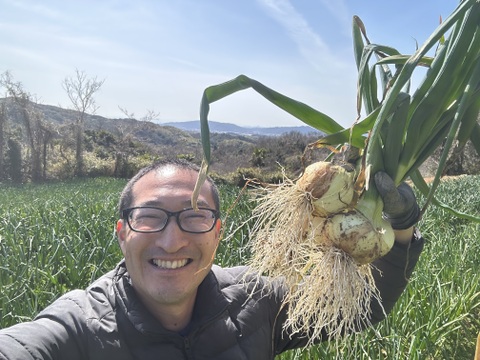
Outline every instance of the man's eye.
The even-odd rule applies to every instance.
[[[160,219],[164,217],[165,215],[162,213],[154,211],[143,210],[143,211],[138,212],[133,215],[133,218],[137,220],[157,219]]]
[[[190,211],[183,214],[184,216],[182,217],[186,220],[193,221],[205,221],[209,218],[211,218],[211,214],[209,212],[203,211],[199,210],[201,211]]]
[[[162,217],[161,215],[157,214],[140,214],[142,215],[138,215],[137,218],[158,218]]]
[[[187,214],[185,217],[185,218],[190,219],[203,219],[206,217],[202,214]]]

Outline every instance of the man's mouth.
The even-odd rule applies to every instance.
[[[160,268],[167,269],[175,269],[183,267],[187,265],[190,261],[189,259],[185,259],[170,261],[165,260],[153,259],[152,262],[154,265]]]

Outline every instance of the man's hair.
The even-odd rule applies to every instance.
[[[182,159],[169,159],[165,160],[161,160],[141,169],[135,176],[131,178],[124,188],[120,196],[118,207],[120,218],[122,215],[122,211],[130,207],[134,201],[133,196],[133,186],[144,176],[151,172],[155,172],[161,169],[172,166],[178,169],[193,171],[199,173],[200,169],[197,165]],[[208,176],[206,181],[210,186],[210,187],[215,209],[219,211],[220,207],[219,191],[213,180]]]

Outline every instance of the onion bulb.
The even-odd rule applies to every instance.
[[[311,196],[310,200],[316,214],[320,216],[325,216],[331,214],[336,213],[350,205],[353,200],[355,191],[353,185],[354,171],[348,171],[346,166],[336,165],[329,162],[317,162],[308,166],[297,182],[296,185],[299,190]]]
[[[394,239],[393,231],[389,223],[381,219],[381,227],[375,227],[372,222],[358,211],[354,210],[344,213],[339,213],[327,218],[318,217],[316,216],[312,218],[309,230],[313,233],[310,235],[315,243],[325,246],[333,246],[344,251],[348,254],[359,264],[367,264],[384,255],[390,250],[393,245]]]

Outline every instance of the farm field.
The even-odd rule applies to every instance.
[[[116,265],[122,256],[114,234],[114,226],[118,216],[116,212],[117,199],[126,181],[105,178],[42,185],[0,186],[0,328],[31,319],[43,308],[61,294],[73,288],[84,288],[93,280]],[[456,218],[441,209],[431,206],[418,225],[427,240],[424,252],[408,288],[388,318],[373,329],[345,340],[344,346],[350,348],[348,357],[359,360],[374,359],[402,359],[409,360],[450,359],[473,360],[477,335],[480,328],[480,225]],[[248,239],[248,223],[239,228],[248,217],[252,204],[245,196],[237,198],[240,189],[222,184],[220,188],[223,202],[222,213],[227,216],[224,222],[225,235],[236,233],[220,244],[216,263],[226,266],[244,263],[249,255],[245,245]],[[436,193],[437,198],[458,210],[480,216],[480,176],[463,176],[452,180],[444,181]],[[279,360],[308,359],[337,359],[333,344],[323,344],[301,352],[294,351],[278,356]]]

